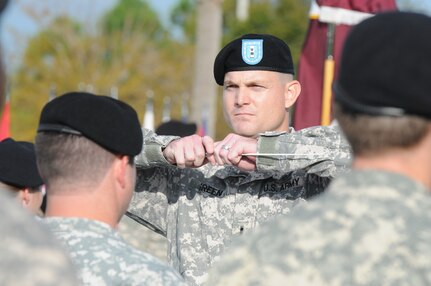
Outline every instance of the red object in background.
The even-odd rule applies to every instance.
[[[6,101],[3,111],[0,123],[0,141],[6,138],[10,137],[10,105],[9,101]]]
[[[324,64],[326,52],[326,37],[328,24],[323,22],[319,21],[319,15],[314,15],[311,11],[310,16],[310,21],[307,34],[300,57],[297,78],[301,84],[302,90],[296,104],[294,116],[293,125],[296,130],[321,124],[321,120],[323,77]],[[379,12],[396,10],[396,4],[395,0],[318,0],[316,1],[320,8],[325,7],[339,8],[361,12],[374,14]],[[335,63],[334,80],[336,80],[338,74],[339,62],[344,41],[352,26],[341,24],[335,25],[335,31],[333,47],[333,56]]]

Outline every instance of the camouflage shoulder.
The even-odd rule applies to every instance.
[[[64,250],[47,229],[27,213],[0,189],[0,201],[4,202],[0,210],[0,231],[2,234],[2,241],[0,245],[0,285],[78,285],[77,275],[70,259]]]

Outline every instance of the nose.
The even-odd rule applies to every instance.
[[[235,100],[235,105],[238,106],[246,105],[250,103],[250,99],[248,93],[245,88],[241,87],[239,87],[237,92]]]

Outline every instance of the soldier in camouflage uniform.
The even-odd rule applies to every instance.
[[[13,200],[7,191],[0,189],[0,231],[1,235],[0,252],[0,285],[6,286],[25,285],[44,285],[48,286],[67,285],[79,285],[75,271],[69,258],[59,244],[51,235],[48,230],[37,224],[33,218],[19,205]]]
[[[354,156],[352,171],[335,179],[321,196],[288,216],[264,226],[251,235],[235,242],[210,273],[209,285],[415,285],[431,285],[431,180],[431,82],[429,78],[431,71],[431,17],[412,13],[392,12],[375,16],[357,25],[346,40],[342,58],[339,79],[334,86],[336,97],[335,115],[352,148]]]
[[[295,101],[300,92],[300,83],[293,79],[293,65],[288,46],[278,38],[268,35],[247,35],[235,40],[222,49],[215,61],[214,73],[217,84],[224,86],[223,99],[225,117],[235,133],[230,134],[220,142],[213,142],[211,138],[194,135],[179,139],[167,136],[158,136],[149,130],[144,130],[144,145],[142,153],[136,158],[138,173],[136,192],[129,210],[129,215],[143,224],[166,236],[169,243],[168,260],[191,284],[200,285],[205,283],[208,269],[230,243],[233,237],[242,234],[276,216],[289,213],[292,208],[312,196],[322,191],[332,177],[344,170],[349,163],[350,150],[348,144],[341,138],[336,126],[312,128],[296,132],[289,128],[289,108]],[[242,155],[259,151],[260,155]],[[246,50],[248,54],[242,55],[242,50]]]
[[[16,197],[11,195],[10,187],[23,184],[29,186],[42,184],[41,179],[37,171],[34,155],[34,150],[25,150],[28,145],[27,143],[19,143],[9,139],[3,141],[0,156],[0,182],[0,230],[0,285],[7,286],[25,285],[30,286],[72,286],[79,285],[75,270],[69,258],[59,244],[47,230],[35,222],[33,217],[17,203]],[[3,109],[5,75],[0,52],[0,109]],[[8,0],[0,0],[0,16],[7,5]],[[29,164],[29,166],[22,165]]]
[[[43,182],[40,176],[37,168],[34,148],[34,144],[30,142],[20,141],[16,141],[11,138],[6,138],[0,142],[0,188],[9,191],[16,200],[26,209],[34,215],[41,214],[40,208],[43,200]]]
[[[132,197],[135,184],[136,174],[133,157],[141,151],[143,138],[136,112],[129,105],[106,96],[98,96],[87,93],[67,93],[49,102],[44,108],[41,115],[36,140],[37,163],[42,177],[46,183],[48,199],[45,218],[43,222],[65,246],[79,272],[79,277],[84,285],[181,285],[185,284],[181,276],[170,267],[152,256],[131,247],[118,235],[116,228]]]

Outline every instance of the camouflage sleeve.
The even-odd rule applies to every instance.
[[[125,214],[137,222],[155,232],[166,236],[166,217],[168,205],[167,188],[169,177],[163,172],[163,168],[155,167],[147,169],[137,168],[137,177],[135,189],[132,200],[129,205],[128,212]]]
[[[173,140],[180,138],[175,136],[159,136],[152,131],[147,129],[143,129],[144,142],[142,151],[139,155],[135,157],[135,163],[137,167],[137,175],[135,192],[127,213],[128,216],[141,224],[156,232],[166,236],[166,216],[168,204],[169,189],[170,185],[169,181],[172,180],[173,170],[174,167],[167,162],[163,156],[162,149]]]
[[[176,139],[181,138],[177,136],[164,136],[158,135],[152,131],[148,129],[142,128],[143,136],[143,147],[141,153],[135,157],[135,164],[139,167],[147,168],[150,167],[167,165],[169,164],[165,159],[161,150],[165,147],[171,142]]]
[[[299,169],[308,169],[308,173],[313,173],[323,177],[332,177],[343,171],[350,165],[351,157],[351,151],[348,143],[342,134],[337,124],[329,126],[319,126],[307,128],[296,132],[286,133],[266,133],[260,134],[258,141],[258,153],[271,154],[276,155],[258,156],[256,165],[258,170],[268,170],[289,171]]]

